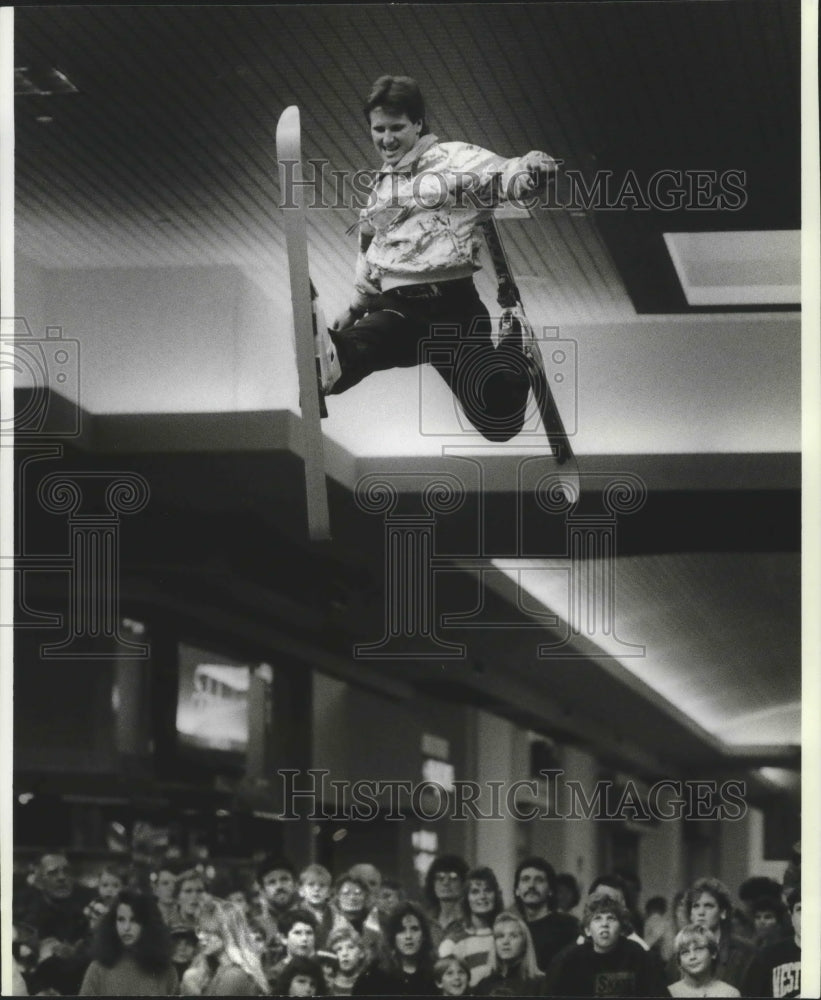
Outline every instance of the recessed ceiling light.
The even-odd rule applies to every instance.
[[[769,231],[700,232],[694,233],[664,233],[664,239],[687,301],[692,306],[779,305],[798,305],[800,301],[800,231],[793,230]]]
[[[78,93],[78,89],[63,72],[53,67],[15,67],[15,96],[49,96],[53,95]]]

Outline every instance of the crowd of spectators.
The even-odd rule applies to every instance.
[[[641,907],[639,881],[625,872],[601,873],[583,892],[572,874],[558,874],[544,857],[526,857],[516,868],[512,886],[503,887],[489,866],[470,867],[459,855],[436,855],[420,887],[407,887],[366,862],[335,875],[318,863],[296,870],[286,858],[266,857],[251,870],[218,871],[212,866],[167,859],[153,866],[100,867],[90,887],[75,879],[66,855],[54,852],[40,857],[14,900],[14,995],[149,996],[411,996],[563,996],[784,997],[800,995],[801,897],[795,866],[787,870],[783,884],[767,878],[749,878],[738,889],[736,900],[717,878],[704,877],[669,897],[653,896]]]

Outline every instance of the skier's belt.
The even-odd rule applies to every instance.
[[[444,281],[396,286],[388,290],[385,294],[392,295],[406,299],[424,299],[437,298],[458,290],[468,284],[472,284],[473,279],[469,277]]]

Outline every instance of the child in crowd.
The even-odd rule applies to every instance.
[[[653,955],[627,937],[632,927],[627,909],[617,898],[593,893],[586,902],[583,923],[587,935],[584,943],[570,946],[556,956],[549,973],[546,995],[568,997],[657,997],[665,995],[665,985],[657,961]]]
[[[729,890],[720,880],[710,877],[703,877],[696,880],[687,892],[686,905],[690,923],[702,926],[714,935],[718,943],[717,962],[715,970],[716,977],[739,989],[755,952],[751,942],[733,933],[732,928],[733,905]],[[667,983],[673,983],[680,978],[680,970],[674,956],[667,966]]]
[[[125,887],[125,881],[119,869],[112,865],[105,865],[99,871],[97,883],[97,894],[98,898],[104,901],[107,906],[110,906],[114,899]]]
[[[316,935],[316,948],[325,948],[328,938],[335,925],[335,915],[330,903],[332,877],[327,868],[318,864],[309,864],[299,875],[298,891],[302,908],[313,914],[317,922]]]
[[[305,997],[324,996],[328,994],[321,965],[317,959],[304,956],[296,956],[290,960],[274,983],[273,994],[277,996],[288,997]]]
[[[682,929],[676,936],[674,943],[674,954],[682,974],[681,979],[667,987],[672,997],[684,997],[733,998],[741,995],[738,989],[716,977],[715,970],[718,959],[718,940],[711,931],[700,925],[692,924]]]
[[[180,980],[192,963],[197,953],[198,947],[198,940],[196,930],[184,924],[177,924],[170,927],[170,932],[172,943],[172,949],[171,958]]]
[[[316,921],[312,913],[304,909],[294,909],[285,912],[278,922],[278,942],[284,948],[284,952],[269,947],[263,956],[263,967],[270,983],[278,981],[288,964],[296,957],[305,958],[313,958],[316,951]],[[278,955],[278,960],[272,961]]]
[[[434,964],[434,981],[439,994],[443,996],[461,996],[466,995],[470,977],[468,968],[464,962],[454,956],[447,958],[441,958]]]
[[[332,982],[328,984],[332,995],[348,996],[352,994],[355,983],[368,964],[368,959],[366,951],[362,944],[361,936],[352,928],[343,926],[332,932],[327,941],[327,949],[335,955],[337,961],[337,965]]]

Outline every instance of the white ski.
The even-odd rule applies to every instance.
[[[307,219],[302,180],[302,157],[299,107],[291,106],[283,111],[278,122],[276,134],[277,159],[279,164],[283,215],[288,255],[300,405],[302,420],[302,441],[305,472],[308,536],[313,541],[330,540],[330,522],[321,421],[324,405],[318,382],[316,334],[327,339],[327,331],[316,329],[317,314],[316,295],[310,280],[307,235]],[[286,179],[292,179],[292,190],[285,190]],[[321,376],[325,385],[327,376],[324,370]]]

